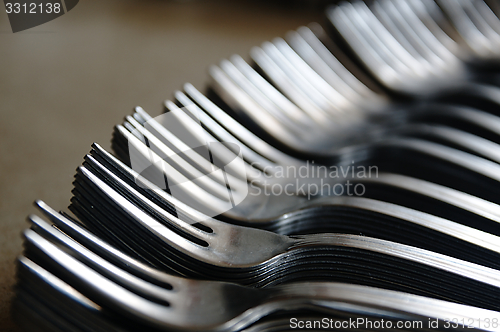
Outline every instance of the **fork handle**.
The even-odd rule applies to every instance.
[[[466,305],[395,291],[360,285],[329,282],[301,282],[283,285],[265,289],[271,293],[268,301],[297,301],[308,302],[314,306],[334,308],[344,308],[363,314],[371,313],[377,315],[388,313],[392,317],[396,316],[413,319],[426,317],[443,320],[455,319],[468,321],[472,319],[489,319],[500,318],[500,313],[493,311]]]

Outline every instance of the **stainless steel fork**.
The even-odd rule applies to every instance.
[[[149,268],[98,240],[94,242],[91,248],[100,254],[104,252],[127,264],[130,270],[140,274],[153,274],[163,286],[159,287],[124,271],[37,218],[33,217],[38,226],[31,230],[25,231],[25,236],[30,246],[27,254],[37,253],[36,258],[44,257],[58,265],[51,269],[66,276],[64,281],[58,283],[71,283],[84,294],[88,294],[99,303],[108,305],[148,325],[179,330],[237,330],[275,311],[285,309],[290,310],[317,308],[324,310],[347,310],[357,313],[377,315],[383,314],[399,318],[430,318],[446,319],[451,313],[454,317],[495,318],[499,313],[483,309],[392,291],[352,284],[332,283],[297,283],[259,290],[222,282],[190,280],[169,275]],[[38,275],[45,282],[54,284],[54,278],[50,273],[23,256],[20,261],[30,272]],[[57,244],[46,238],[49,233],[52,239],[57,239]]]
[[[370,71],[388,88],[408,94],[428,95],[458,88],[462,85],[470,88],[479,86],[471,82],[470,77],[475,75],[461,58],[467,58],[463,50],[446,37],[435,22],[425,25],[418,17],[419,12],[428,23],[432,16],[424,13],[430,8],[439,10],[432,1],[421,1],[415,0],[405,4],[393,1],[378,1],[373,7],[373,11],[362,2],[344,3],[329,10],[329,18]],[[476,5],[469,1],[457,2],[444,1],[440,3],[449,13],[455,26],[466,40],[470,40],[469,45],[478,54],[485,53],[479,48],[488,48],[497,60],[499,54],[492,50],[497,47],[497,34],[490,24],[486,23],[485,16],[492,25],[498,24],[498,18],[494,19],[484,2],[478,0]],[[485,15],[481,16],[476,6],[480,7]],[[441,44],[442,39],[446,39],[446,44]],[[477,38],[469,38],[472,34]],[[480,59],[488,57],[480,55]],[[451,44],[453,48],[447,48]]]

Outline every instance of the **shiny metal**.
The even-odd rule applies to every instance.
[[[295,44],[294,49],[282,39],[275,39],[273,43],[264,43],[262,47],[252,49],[252,57],[277,87],[272,86],[239,56],[234,56],[221,62],[220,67],[212,66],[211,73],[214,91],[238,114],[253,121],[269,135],[275,137],[280,143],[295,150],[313,153],[324,153],[324,149],[331,149],[332,144],[336,145],[352,132],[353,126],[359,125],[370,116],[387,110],[385,98],[369,90],[330,53],[310,29],[303,27],[299,29],[304,38],[298,32],[289,34],[289,39]],[[281,136],[280,130],[291,131],[295,125],[305,133],[301,137],[301,141],[308,140],[308,145],[285,140]],[[279,126],[278,134],[272,129]],[[313,67],[327,71],[318,72]],[[309,42],[314,44],[314,48],[309,46]],[[315,58],[312,65],[310,57]],[[272,121],[280,121],[283,123],[276,123]],[[321,55],[316,54],[317,49]],[[347,82],[341,81],[346,78]]]
[[[282,263],[291,264],[290,257],[296,260],[308,250],[322,246],[334,248],[336,246],[363,249],[374,253],[378,253],[411,261],[472,279],[478,282],[498,287],[500,283],[498,271],[435,253],[429,251],[371,238],[352,235],[331,234],[313,235],[290,238],[263,231],[257,231],[254,235],[261,234],[253,239],[269,251],[265,253],[260,249],[256,252],[254,245],[244,241],[241,235],[248,230],[253,230],[234,226],[230,226],[233,231],[228,233],[235,244],[229,247],[236,256],[241,249],[246,248],[248,256],[253,256],[254,262],[263,259],[267,261],[266,265],[259,268],[261,274],[265,274],[265,270],[274,266],[281,257],[286,259]],[[137,289],[142,293],[149,296],[162,296],[162,291],[140,278],[133,277],[101,258],[93,254],[77,243],[56,230],[35,215],[30,218],[37,225],[35,229],[54,238],[63,243],[78,255],[82,255],[85,262],[93,264],[95,269],[105,273],[121,283]],[[120,261],[120,265],[126,265],[131,272],[138,270],[141,277],[145,275],[162,283],[167,283],[176,288],[176,278],[171,279],[167,276],[150,268],[143,269],[143,265],[110,247],[78,226],[51,209],[42,202],[38,202],[39,206],[43,208],[45,213],[49,214],[52,221],[63,223],[65,232],[71,227],[69,234],[73,234],[77,232],[79,237],[84,237],[84,242],[92,248],[97,248],[98,252],[106,251],[105,256],[114,261]],[[225,254],[217,253],[212,242],[207,249],[220,258],[216,262],[211,259],[207,262],[214,265],[230,267],[235,274],[243,264],[229,262]],[[189,256],[199,258],[199,250],[190,251]],[[214,233],[221,235],[222,227],[215,227]],[[29,239],[33,237],[32,231],[27,231],[24,235]],[[276,247],[287,248],[288,253],[276,254],[282,250]],[[274,256],[271,261],[270,256],[272,248],[279,250],[274,252]],[[300,255],[292,255],[293,250],[299,250]],[[292,264],[288,269],[289,274],[295,269]],[[415,274],[419,270],[415,265]],[[155,226],[159,230],[163,226]],[[323,256],[327,261],[329,256]],[[166,244],[173,241],[165,241]]]
[[[436,89],[444,87],[448,89],[452,88],[456,81],[462,77],[460,70],[451,71],[445,70],[449,74],[444,74],[442,67],[436,66],[436,62],[433,64],[415,49],[415,45],[409,42],[406,37],[391,20],[389,14],[384,12],[380,3],[376,7],[383,18],[386,19],[386,23],[393,31],[389,31],[363,2],[358,1],[353,3],[343,3],[328,13],[331,20],[366,66],[383,84],[392,89],[409,94],[420,94],[427,95],[436,93]],[[419,44],[421,50],[427,51],[426,55],[435,55],[423,44]],[[404,19],[398,22],[407,23]],[[460,65],[459,61],[454,61]],[[415,36],[410,34],[411,38]],[[419,39],[413,38],[414,41]]]
[[[396,132],[400,135],[424,135],[451,142],[455,145],[461,145],[465,150],[474,151],[478,155],[498,162],[500,158],[500,145],[461,131],[440,126],[420,125],[409,125]],[[491,167],[498,168],[495,164],[472,155],[432,143],[408,138],[394,138],[388,141],[380,143],[382,147],[400,146],[431,155],[439,159],[446,160],[484,175],[493,174],[486,170]],[[261,174],[260,178],[251,175],[247,178],[250,185],[249,190],[256,189],[251,185],[264,183],[270,185],[279,184],[288,188],[292,193],[294,188],[299,187],[303,184],[317,184],[330,183],[334,185],[348,179],[348,177],[342,178],[315,177],[300,179],[282,177],[277,179],[271,175],[277,170],[292,166],[297,167],[313,167],[315,166],[305,162],[285,163],[281,164],[268,162],[260,167],[261,171],[265,169],[268,175]],[[254,191],[244,201],[230,211],[241,211],[241,213],[234,212],[240,217],[236,219],[248,219],[248,213],[255,209],[259,196],[265,203],[268,199],[261,196]],[[202,201],[205,196],[204,191],[192,190],[190,194]],[[144,158],[149,158],[150,153],[147,148],[136,141]],[[351,155],[355,157],[357,148],[343,150],[345,160]],[[259,160],[253,160],[246,158],[248,169],[259,165]],[[204,120],[211,120],[206,116],[201,120],[209,129],[216,125],[213,121],[209,124]],[[119,131],[126,137],[130,136],[127,131],[118,127]],[[167,173],[168,178],[175,179],[177,175]],[[234,139],[230,140],[242,147],[242,143]],[[279,206],[287,205],[283,198]],[[197,115],[204,115],[196,107]],[[370,154],[370,145],[366,149],[366,154]],[[293,200],[292,206],[297,206],[297,201]],[[268,208],[266,212],[271,214],[272,208]],[[214,151],[213,154],[222,153],[224,151]],[[231,138],[230,134],[226,133],[225,138]],[[413,191],[412,186],[407,186],[409,191]],[[186,182],[183,178],[175,182]],[[192,121],[190,117],[186,115],[186,119]],[[145,112],[141,111],[143,116],[147,116]],[[303,207],[306,202],[298,205]],[[187,111],[192,107],[186,106]],[[210,140],[217,140],[210,136]],[[357,180],[362,183],[364,179]],[[188,122],[185,127],[190,127]],[[256,168],[253,172],[259,172]],[[377,181],[375,178],[369,181]],[[430,192],[428,196],[434,196]],[[245,151],[251,150],[247,147]],[[272,215],[268,213],[267,218]],[[221,133],[221,128],[217,127]],[[240,190],[235,187],[235,191]],[[376,142],[373,146],[377,146]]]
[[[201,215],[164,192],[157,190],[157,194],[167,200],[174,206],[203,225],[211,229],[212,233],[207,233],[173,216],[158,206],[116,177],[108,172],[107,177],[113,179],[113,183],[119,183],[130,194],[140,200],[141,204],[155,211],[173,226],[207,243],[207,248],[196,245],[180,235],[163,226],[146,213],[136,207],[84,167],[80,167],[82,174],[134,219],[137,222],[167,243],[186,254],[199,260],[219,266],[243,267],[262,263],[284,254],[291,248],[300,248],[304,243],[315,244],[335,244],[336,240],[330,242],[328,235],[304,236],[297,240],[256,229],[247,228],[231,225],[205,217],[202,220]],[[368,209],[379,209],[383,213],[392,214],[414,223],[419,223],[432,229],[500,253],[498,237],[432,216],[408,209],[380,202],[363,199],[351,199],[347,197],[335,199],[339,202],[357,201],[362,205],[368,206]],[[367,238],[358,238],[354,235],[353,246],[361,246],[367,250],[375,250],[371,245],[376,244]],[[338,235],[340,241],[350,241],[351,236]],[[388,241],[382,241],[381,247]],[[216,204],[211,200],[208,204]],[[418,257],[415,262],[423,257]],[[334,234],[333,239],[338,237]]]
[[[459,191],[433,183],[401,175],[386,173],[379,173],[377,177],[363,180],[367,183],[376,183],[387,184],[394,187],[420,193],[425,196],[434,198],[469,211],[479,214],[485,214],[493,221],[500,222],[499,212],[500,207],[498,205]],[[140,179],[147,187],[167,201],[173,200],[172,204],[178,208],[188,211],[193,209],[172,197],[146,179],[142,178],[139,174],[125,165],[107,152],[98,145],[94,143],[94,148],[114,164],[118,168],[121,173],[126,174],[132,179]],[[239,220],[246,220],[256,222],[260,219],[263,221],[272,219],[270,211],[268,216],[256,214],[249,214],[250,210],[245,214],[240,215],[231,210],[229,210],[227,216]],[[331,198],[331,204],[335,204],[335,197],[325,197],[321,199],[324,203]],[[109,169],[102,167],[104,172],[111,177],[115,177]],[[301,201],[295,201],[289,206],[297,208],[301,206],[296,204]],[[383,208],[379,210],[390,213],[390,208],[385,209]],[[356,197],[345,197],[344,199],[351,199],[356,200]],[[199,221],[203,220],[203,218],[195,217],[194,219]],[[93,157],[89,155],[89,160],[94,161]],[[317,203],[314,199],[311,203]],[[273,211],[278,213],[275,207]]]
[[[312,212],[311,216],[307,217],[307,209],[300,209],[300,201],[292,196],[288,196],[290,202],[296,203],[288,206],[288,211],[282,211],[285,207],[272,204],[273,197],[269,198],[270,204],[266,207],[279,214],[276,218],[262,219],[256,219],[253,215],[260,208],[248,209],[246,219],[240,215],[236,215],[248,225],[263,227],[270,227],[273,223],[284,228],[294,226],[300,229],[301,223],[305,223],[304,229],[318,227],[326,229],[335,229],[337,221],[324,221],[319,225],[314,222],[315,216],[314,212],[319,208],[332,210],[350,208],[354,214],[354,210],[375,214],[373,218],[365,227],[363,223],[356,223],[356,231],[371,235],[370,227],[380,224],[375,215],[397,218],[403,222],[420,226],[445,235],[495,252],[500,253],[499,241],[497,236],[438,217],[393,204],[360,197],[335,197],[316,199],[308,202]],[[396,188],[413,188],[413,191],[422,194],[482,216],[482,217],[496,222],[500,222],[500,210],[498,205],[434,184],[401,176],[386,174],[381,174],[379,178],[371,181],[382,184],[387,184]],[[178,224],[184,229],[192,230],[187,224],[201,223],[220,234],[235,233],[231,230],[231,225],[209,218],[194,208],[171,196],[145,179],[138,180],[150,189],[149,195],[155,194],[156,200],[175,207],[178,215],[182,214],[184,218],[179,219],[167,214],[165,218],[173,223],[176,228]],[[165,210],[153,203],[100,164],[89,155],[87,159],[95,169],[100,169],[105,177],[126,190],[140,201],[142,205],[147,206],[161,214],[166,214]],[[404,239],[387,237],[389,233],[380,232],[373,235],[406,243],[418,243],[422,247],[440,251],[425,239],[427,235],[416,236],[410,240],[415,242],[404,242]],[[458,257],[466,257],[467,252],[463,252],[464,247],[456,246],[453,250],[447,251]],[[115,163],[125,175],[127,171],[134,178],[139,179],[138,174],[134,174],[130,169],[116,161]],[[86,169],[80,169],[85,176],[95,180],[94,175]],[[231,210],[226,217],[233,217],[235,213]],[[200,233],[198,229],[193,228],[193,235]],[[217,204],[207,197],[207,201],[212,205]],[[274,197],[278,203],[280,197]],[[491,264],[484,260],[484,264]]]
[[[288,119],[288,121],[281,120],[288,117],[281,114],[279,110],[274,111],[270,106],[264,108],[259,102],[264,102],[257,97],[253,98],[239,87],[218,67],[212,66],[210,72],[213,79],[213,89],[237,112],[243,112],[268,133],[274,137],[283,145],[292,147],[296,149],[305,151],[310,150],[310,146],[318,146],[314,149],[319,151],[324,150],[329,137],[320,131],[314,130],[309,125],[312,121],[303,121],[303,125],[297,121],[293,126]]]
[[[177,91],[175,95],[176,99],[191,116],[197,119],[214,135],[216,140],[237,144],[243,150],[243,158],[250,164],[264,167],[270,166],[266,169],[271,170],[274,164],[303,166],[306,162],[290,156],[277,149],[251,132],[223,111],[191,85],[186,83],[185,88],[186,94]],[[479,110],[461,106],[437,103],[428,103],[421,106],[413,107],[404,110],[400,109],[387,120],[378,126],[369,127],[364,131],[360,141],[372,140],[374,135],[381,135],[380,131],[384,132],[384,128],[389,133],[412,126],[412,123],[423,123],[444,125],[453,127],[458,121],[460,130],[471,130],[476,127],[472,132],[476,135],[483,136],[500,143],[497,134],[500,130],[500,118]],[[345,146],[350,139],[344,140],[337,138],[337,142],[332,142],[332,146],[338,145]],[[177,108],[172,102],[167,102],[167,109],[171,110]],[[144,115],[145,119],[153,119],[148,115]],[[145,122],[150,120],[141,120]]]
[[[363,75],[357,70],[356,76],[343,65],[337,58],[321,41],[317,35],[321,35],[324,39],[326,34],[318,24],[312,24],[311,28],[305,27],[301,27],[295,31],[288,32],[286,40],[290,45],[305,62],[327,81],[330,85],[353,103],[362,109],[367,110],[383,110],[388,108],[388,99],[382,95],[376,93],[366,86],[358,77]],[[315,29],[315,33],[310,29]],[[345,55],[343,61],[346,62]],[[340,50],[334,50],[338,53]]]
[[[462,38],[473,53],[476,60],[487,61],[500,61],[500,20],[491,10],[483,0],[474,0],[470,1],[438,1],[439,5],[446,13]]]
[[[470,80],[471,77],[477,76],[465,61],[470,61],[466,51],[447,36],[437,23],[432,21],[434,17],[442,16],[437,6],[430,0],[421,1],[417,0],[406,2],[387,0],[374,3],[371,10],[364,2],[343,3],[328,12],[329,18],[365,65],[386,87],[406,94],[426,96],[462,87],[475,86]],[[477,55],[476,59],[500,59],[494,49],[498,48],[498,33],[491,27],[499,23],[483,1],[478,0],[476,5],[471,1],[444,1],[440,3],[448,12],[454,25]],[[489,48],[489,55],[485,55],[485,48]],[[485,12],[482,17],[480,11]],[[429,10],[435,11],[429,14]]]
[[[183,279],[163,274],[173,286],[172,290],[159,289],[158,297],[165,293],[169,306],[160,304],[147,300],[123,287],[70,256],[34,232],[27,232],[27,236],[30,241],[72,275],[88,289],[92,289],[94,296],[114,305],[121,311],[148,326],[154,326],[162,329],[186,331],[194,330],[213,331],[234,331],[245,327],[263,317],[283,308],[296,309],[314,309],[344,311],[378,316],[384,314],[397,319],[425,319],[429,317],[443,320],[452,315],[458,319],[492,319],[498,316],[496,312],[478,308],[409,294],[353,284],[331,283],[299,283],[263,290],[250,289],[233,284]],[[31,273],[37,276],[42,282],[54,287],[71,288],[70,281],[63,281],[26,257],[20,257],[20,263]],[[197,302],[189,301],[193,296],[197,298]],[[233,301],[234,297],[246,301]]]
[[[134,156],[158,173],[170,186],[162,189],[96,145],[77,172],[70,210],[82,220],[82,224],[40,202],[36,203],[53,224],[31,215],[32,228],[25,231],[25,256],[19,257],[20,306],[54,323],[80,311],[63,325],[39,327],[49,330],[70,330],[90,319],[98,331],[158,328],[162,330],[195,331],[271,331],[288,328],[282,317],[258,320],[281,310],[413,319],[499,320],[500,276],[500,190],[500,118],[494,115],[500,102],[500,88],[479,83],[498,79],[482,70],[500,59],[500,19],[482,0],[461,1],[431,0],[379,0],[368,7],[364,2],[343,3],[328,12],[330,19],[370,72],[388,89],[415,97],[435,97],[446,102],[479,105],[493,114],[460,106],[426,102],[404,107],[367,87],[361,75],[349,70],[336,52],[322,43],[320,27],[304,27],[251,50],[252,57],[266,78],[237,55],[210,68],[214,90],[230,107],[235,120],[189,84],[175,94],[176,102],[164,102],[175,131],[140,108],[115,129],[113,146],[122,160],[127,161],[127,143],[138,154]],[[280,176],[280,169],[288,167],[311,169],[312,157],[328,166],[383,164],[376,177],[358,178],[346,174],[341,178]],[[324,183],[332,186],[353,183],[377,189],[371,197],[325,196],[323,191],[312,191],[310,186]],[[224,173],[215,161],[232,159],[241,150],[243,157],[242,167],[228,166]],[[124,315],[140,327],[113,326],[112,315]],[[291,189],[286,195],[273,193],[274,186]],[[221,281],[191,280],[164,272],[189,277]],[[314,230],[319,234],[286,235]],[[166,192],[179,183],[175,196]],[[237,121],[245,122],[257,135]]]

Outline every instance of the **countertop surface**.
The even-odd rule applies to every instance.
[[[109,149],[112,128],[139,105],[154,116],[161,113],[163,101],[171,97],[187,81],[202,89],[209,83],[208,66],[237,53],[247,58],[250,48],[300,26],[323,18],[321,11],[302,7],[262,2],[212,1],[183,1],[82,0],[72,11],[46,24],[18,33],[12,33],[6,13],[1,5],[0,22],[0,281],[0,331],[20,331],[10,319],[9,309],[15,281],[15,258],[22,253],[22,230],[30,226],[25,220],[29,214],[37,212],[33,205],[34,199],[42,199],[56,209],[67,209],[71,195],[73,174],[94,141]]]

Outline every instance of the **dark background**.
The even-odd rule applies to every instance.
[[[19,331],[9,319],[9,308],[15,276],[15,259],[22,251],[21,231],[30,225],[25,221],[28,214],[37,212],[31,203],[36,199],[42,199],[57,209],[65,209],[69,203],[72,178],[76,169],[94,141],[108,148],[113,127],[138,104],[154,116],[160,114],[162,101],[168,98],[187,81],[202,89],[208,82],[207,67],[236,52],[246,58],[251,47],[277,36],[282,36],[289,30],[322,18],[322,12],[312,7],[283,1],[269,4],[263,1],[211,1],[205,0],[178,2],[168,1],[82,0],[75,8],[66,14],[45,24],[13,35],[3,5],[0,11],[0,331]]]

